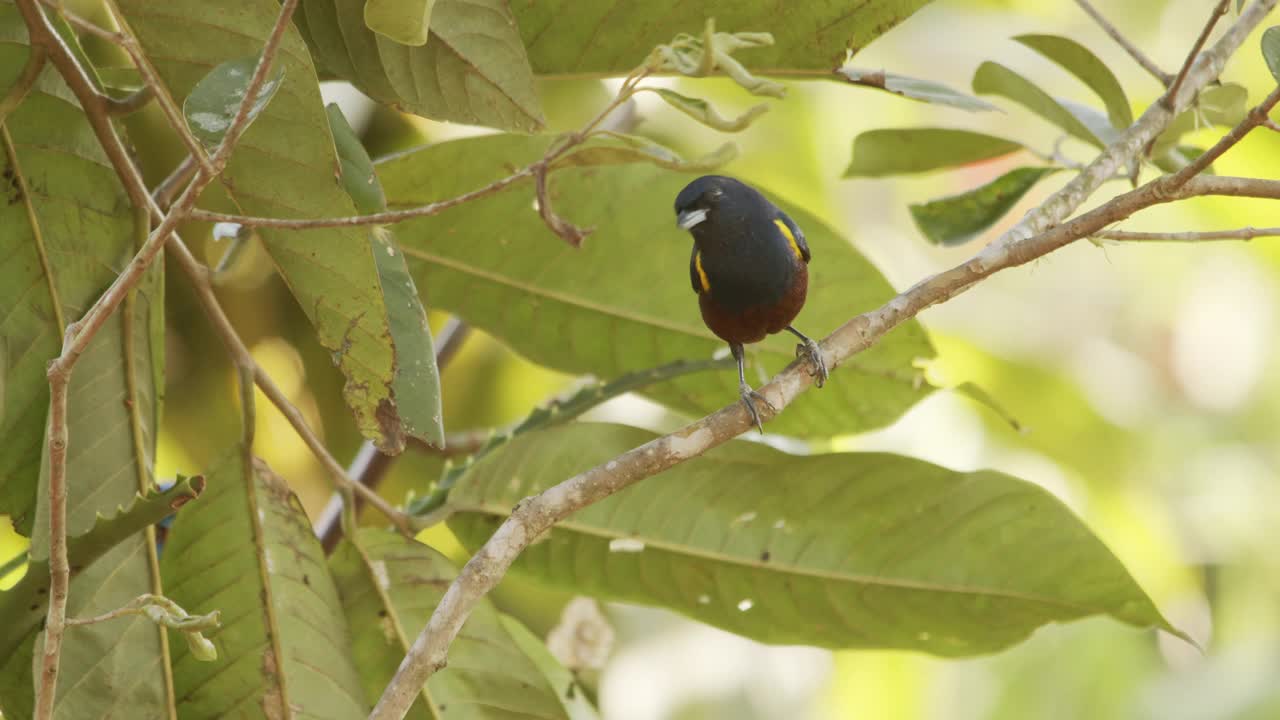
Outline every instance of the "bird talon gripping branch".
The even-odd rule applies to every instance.
[[[743,382],[739,387],[740,396],[743,403],[746,407],[754,425],[758,428],[759,432],[763,435],[763,426],[761,417],[758,410],[754,404],[754,400],[758,400],[764,403],[771,411],[776,412],[771,403],[762,395]]]
[[[762,420],[751,398],[770,403],[746,384],[744,344],[761,341],[768,335],[786,330],[801,339],[796,355],[805,359],[820,388],[829,376],[818,344],[790,325],[805,303],[808,284],[808,265],[811,256],[803,233],[793,220],[752,187],[729,177],[710,175],[696,179],[679,193],[675,202],[677,225],[693,234],[694,246],[690,261],[690,277],[705,325],[728,344],[738,365],[740,395],[758,429],[763,433]]]

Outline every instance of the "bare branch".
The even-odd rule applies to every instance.
[[[1134,44],[1130,41],[1087,0],[1075,0],[1077,4],[1087,14],[1143,68],[1157,79],[1163,86],[1168,87],[1173,80],[1173,76],[1165,72]]]
[[[1160,103],[1153,103],[1134,124],[1065,186],[1054,193],[991,243],[988,250],[994,254],[1007,246],[1035,236],[1060,223],[1078,208],[1094,191],[1137,157],[1145,147],[1167,127],[1175,113]],[[1228,59],[1277,4],[1277,0],[1257,0],[1242,11],[1236,21],[1211,48],[1199,54],[1191,66],[1175,98],[1174,108],[1179,111],[1187,106],[1201,89],[1216,78]]]
[[[152,197],[162,210],[170,207],[177,192],[187,184],[194,177],[196,170],[196,164],[192,156],[188,155],[156,188],[152,193]]]
[[[1277,2],[1261,0],[1248,8],[1211,50],[1194,56],[1168,109],[1157,103],[1064,188],[964,264],[922,280],[878,309],[853,318],[834,332],[820,345],[827,367],[833,369],[874,344],[889,331],[933,305],[959,295],[993,273],[1031,261],[1079,239],[1094,234],[1144,208],[1189,197],[1212,194],[1280,198],[1280,181],[1219,177],[1162,176],[1070,221],[1063,222],[1095,189],[1133,159],[1171,120],[1174,110],[1182,106],[1218,74],[1228,58]],[[726,442],[753,426],[742,403],[734,403],[672,434],[654,440],[520,502],[485,544],[475,553],[448,589],[371,714],[370,720],[402,720],[429,676],[446,664],[448,648],[477,602],[497,584],[523,549],[567,516],[626,487]],[[795,361],[758,391],[766,398],[765,420],[770,420],[813,382],[804,363]]]
[[[81,320],[67,326],[60,355],[50,362],[47,373],[52,394],[49,419],[50,567],[52,593],[46,621],[46,640],[41,662],[36,719],[49,720],[53,716],[62,638],[66,623],[66,597],[69,585],[69,570],[66,554],[66,449],[69,442],[66,413],[66,397],[72,371],[78,359],[116,308],[128,297],[179,222],[185,217],[203,188],[216,177],[202,172],[178,199],[156,229],[146,239],[133,258]],[[33,47],[42,47],[81,104],[91,128],[123,181],[134,208],[146,211],[151,201],[127,152],[111,124],[103,98],[84,69],[54,29],[35,0],[15,0]],[[233,123],[214,160],[215,167],[223,166],[245,123],[249,107],[265,74],[262,65],[269,65],[297,0],[285,0],[275,27],[267,43],[249,89],[236,115],[240,123]]]
[[[1246,241],[1260,237],[1280,237],[1280,227],[1271,227],[1263,228],[1246,227],[1232,230],[1180,232],[1137,232],[1106,230],[1094,233],[1091,237],[1099,239],[1128,242],[1194,242],[1236,240]]]
[[[62,15],[73,27],[100,38],[121,48],[130,58],[143,80],[145,87],[132,97],[144,104],[153,96],[169,123],[177,132],[187,149],[206,172],[212,176],[216,174],[204,149],[190,132],[176,103],[149,60],[141,50],[135,38],[126,32],[118,32],[105,29],[67,9],[62,3],[56,3],[51,0],[40,0],[45,4]],[[104,96],[106,109],[114,115],[130,112],[130,108],[121,101]],[[117,26],[123,27],[121,16],[114,2],[107,2],[107,8]]]
[[[1220,0],[1189,52],[1184,62],[1165,95],[1162,102],[1167,109],[1174,110],[1174,99],[1186,76],[1192,64],[1203,47],[1219,19],[1227,13],[1230,0]]]
[[[375,491],[398,457],[380,453],[371,441],[365,440],[358,451],[347,472],[354,483]],[[326,554],[330,553],[342,536],[342,513],[344,506],[344,499],[340,493],[335,493],[330,499],[314,525],[317,535]],[[470,327],[456,317],[452,317],[436,336],[436,364],[440,375],[455,356],[470,332]],[[454,437],[446,438],[446,448],[436,448],[416,440],[413,445],[442,454],[459,454],[459,450],[453,449]],[[360,509],[360,499],[356,498],[351,512],[358,513]]]

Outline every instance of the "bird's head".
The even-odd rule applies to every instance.
[[[709,220],[714,220],[717,208],[742,184],[738,181],[727,177],[715,175],[708,175],[699,178],[688,184],[677,196],[674,206],[677,224],[680,228],[691,231],[697,226]]]

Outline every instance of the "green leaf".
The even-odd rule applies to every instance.
[[[210,150],[219,145],[234,121],[260,59],[261,54],[220,63],[194,86],[183,104],[183,113],[190,131]],[[274,61],[248,110],[247,118],[250,123],[263,111],[283,82],[284,66]]]
[[[316,330],[319,343],[329,351],[345,377],[344,398],[354,414],[360,432],[391,453],[399,450],[404,443],[398,416],[386,411],[392,400],[395,360],[379,278],[367,232],[360,228],[326,228],[303,232],[263,229],[259,232],[275,265]],[[201,207],[259,215],[312,218],[355,215],[354,207],[336,175],[339,164],[309,53],[294,26],[287,29],[273,64],[284,70],[284,80],[276,96],[242,137],[223,177],[229,182],[213,184],[201,199]],[[280,11],[277,0],[243,0],[232,13],[219,4],[188,0],[158,3],[147,0],[118,0],[119,7],[168,89],[182,100],[209,69],[225,61],[259,52]]]
[[[756,104],[735,118],[725,118],[708,102],[699,98],[692,98],[664,88],[654,88],[653,91],[672,107],[707,126],[723,132],[738,132],[749,126],[757,118],[770,108],[767,103]]]
[[[411,46],[422,46],[428,42],[431,15],[435,0],[366,0],[364,8],[364,22],[369,29],[398,43]]]
[[[1280,26],[1273,26],[1264,31],[1261,41],[1262,54],[1267,65],[1276,81],[1280,83]]]
[[[731,357],[718,360],[692,362],[681,361],[616,378],[606,383],[588,384],[564,399],[558,399],[545,407],[536,408],[522,421],[508,431],[492,434],[484,444],[462,462],[446,464],[433,492],[409,503],[408,512],[418,520],[421,529],[439,522],[427,513],[445,504],[448,493],[472,463],[499,448],[515,437],[530,432],[570,422],[607,401],[629,392],[635,392],[657,383],[687,374],[718,368],[737,367]]]
[[[1032,186],[1042,178],[1059,170],[1051,167],[1024,167],[1015,169],[976,189],[956,195],[910,206],[910,213],[917,226],[931,243],[944,245],[958,245],[973,239],[992,226],[1011,209]]]
[[[78,104],[50,63],[46,65],[27,95],[0,126],[0,196],[0,351],[6,385],[0,422],[0,512],[12,513],[19,531],[32,537],[31,557],[38,562],[48,557],[47,485],[44,444],[48,398],[45,364],[59,353],[66,324],[82,317],[123,267],[147,232],[146,214],[132,212],[128,198]],[[77,363],[69,388],[67,473],[68,527],[70,536],[86,532],[99,518],[151,487],[155,432],[162,388],[155,383],[163,365],[163,269],[157,262],[96,334]],[[90,626],[68,634],[63,647],[57,706],[58,718],[96,718],[134,714],[149,717],[164,715],[173,699],[166,694],[167,657],[162,646],[162,631],[142,619]],[[69,615],[92,615],[112,610],[142,593],[151,592],[155,558],[148,535],[134,533],[77,576],[68,604]],[[0,4],[0,47],[6,60],[25,56],[26,28],[12,4]]]
[[[419,47],[405,45],[371,31],[365,21],[365,0],[305,0],[298,9],[299,20],[318,63],[378,101],[398,109],[439,120],[485,125],[502,129],[530,132],[543,128],[544,121],[527,55],[506,0],[436,0],[431,11],[428,41]],[[385,2],[387,7],[403,3]]]
[[[911,99],[923,102],[944,105],[972,112],[999,111],[998,107],[976,97],[963,93],[937,82],[875,70],[862,69],[846,66],[835,71],[853,84],[876,88]]]
[[[1078,139],[1101,148],[1106,146],[1101,140],[1060,102],[1049,95],[1029,80],[1004,66],[988,60],[982,64],[975,73],[972,83],[973,91],[979,94],[992,94],[1004,97],[1025,107]]]
[[[553,170],[576,166],[582,167],[636,163],[647,163],[662,168],[687,172],[703,172],[713,170],[735,159],[738,153],[736,144],[728,142],[701,158],[686,160],[674,151],[647,138],[610,132],[591,137],[581,145],[556,160],[551,166]]]
[[[659,605],[763,642],[842,648],[898,648],[954,657],[994,652],[1020,641],[1041,625],[1104,614],[1129,624],[1174,631],[1122,565],[1072,512],[1043,488],[991,470],[963,474],[910,458],[880,453],[791,456],[755,443],[734,442],[677,466],[574,514],[524,551],[512,569],[519,574],[603,598]],[[653,438],[649,432],[616,425],[579,424],[524,436],[472,468],[451,497],[463,511],[449,519],[449,527],[472,550],[485,540],[516,502]]]
[[[405,432],[438,447],[444,446],[440,382],[434,346],[425,310],[401,249],[397,245],[391,231],[383,228],[372,228],[369,232],[389,321],[390,331],[396,354],[395,378],[392,385],[394,406]]]
[[[370,704],[379,698],[457,572],[447,558],[427,546],[384,530],[362,529],[355,544],[344,540],[328,563],[341,594],[342,608],[353,631],[353,657]],[[496,720],[568,718],[554,691],[536,664],[512,638],[489,599],[480,600],[449,649],[449,665],[430,677],[407,717],[421,720],[452,717],[455,711],[475,720]]]
[[[581,249],[570,248],[547,231],[532,206],[533,192],[530,182],[436,216],[400,224],[397,235],[415,276],[430,288],[433,306],[458,314],[474,326],[491,333],[533,361],[565,372],[614,377],[681,359],[707,359],[725,347],[704,325],[687,278],[691,238],[675,227],[670,204],[691,176],[640,164],[565,169],[554,174],[550,188],[557,211],[599,229]],[[891,422],[930,391],[917,383],[913,361],[935,355],[919,324],[910,322],[842,368],[822,391],[806,393],[769,425],[776,432],[823,436],[877,427]],[[507,175],[508,169],[540,159],[551,139],[514,136],[490,136],[442,143],[384,160],[378,167],[391,207],[406,207],[460,194]],[[895,294],[883,277],[841,237],[809,213],[778,200],[804,231],[813,255],[807,304],[796,326],[815,338],[829,333],[855,313],[876,308]],[[679,378],[646,390],[645,394],[684,412],[701,415],[737,401],[737,373],[727,370]],[[748,349],[753,357],[748,377],[753,384],[794,360],[795,342],[776,335]]]
[[[249,718],[305,717],[364,718],[369,710],[352,656],[346,620],[323,553],[297,496],[263,462],[254,460],[249,468],[242,452],[227,454],[209,473],[209,487],[201,501],[177,516],[167,540],[161,566],[168,597],[194,615],[221,610],[223,629],[211,638],[218,651],[213,663],[196,658],[184,643],[173,643],[173,671],[180,718],[242,717]]]
[[[1059,65],[1082,81],[1104,101],[1112,128],[1125,129],[1133,123],[1133,117],[1129,102],[1120,83],[1105,63],[1086,47],[1068,38],[1052,35],[1027,34],[1013,38]]]
[[[351,198],[359,214],[366,215],[386,210],[386,199],[372,162],[366,150],[336,103],[330,103],[325,107],[341,168],[341,180],[344,189]]]
[[[600,720],[599,712],[586,697],[574,675],[555,658],[542,640],[516,618],[504,614],[500,618],[503,626],[519,648],[538,668],[554,690],[570,720]]]
[[[46,615],[50,579],[48,559],[31,561],[23,578],[9,590],[0,593],[0,615],[6,622],[0,625],[0,658],[6,658],[0,669],[0,706],[16,717],[30,717],[33,690],[32,669],[32,648]],[[119,508],[111,517],[100,517],[84,534],[68,537],[68,560],[72,579],[70,596],[92,594],[102,583],[79,581],[85,570],[118,545],[132,538],[200,495],[205,486],[204,479],[198,476],[193,478],[180,478],[169,489],[138,494],[128,508]],[[90,707],[106,707],[111,697],[94,698]]]
[[[202,475],[189,478],[180,478],[167,489],[137,493],[128,507],[119,507],[109,516],[99,515],[93,525],[83,533],[68,537],[68,561],[73,579],[117,545],[171,515],[179,508],[199,497],[206,485]],[[47,557],[30,562],[26,575],[9,590],[0,593],[0,615],[10,620],[0,630],[0,657],[7,656],[18,641],[42,623],[47,607],[47,592],[49,584],[49,567]]]
[[[1021,143],[972,131],[941,128],[906,128],[902,129],[878,129],[861,133],[855,138],[852,161],[844,177],[880,177],[898,174],[927,172],[932,170],[966,165],[1004,156],[1022,149]]]
[[[698,3],[669,3],[657,10],[649,0],[618,0],[608,3],[586,3],[573,0],[541,0],[510,5],[534,71],[541,75],[593,74],[614,75],[626,73],[641,63],[651,48],[670,42],[678,33],[701,34],[706,18],[714,18],[717,28],[725,32],[768,31],[776,43],[741,54],[742,61],[755,73],[769,75],[816,71],[827,72],[843,63],[849,51],[857,52],[925,5],[930,0],[866,0],[856,3],[790,3],[782,13],[776,3],[734,0],[708,0]]]

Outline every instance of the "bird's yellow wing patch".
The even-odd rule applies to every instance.
[[[699,282],[703,292],[708,292],[710,289],[710,283],[707,275],[703,267],[700,252],[695,255],[695,267]]]
[[[773,221],[788,241],[796,255],[797,259],[803,260],[803,254],[792,231],[782,219],[778,218]]]

